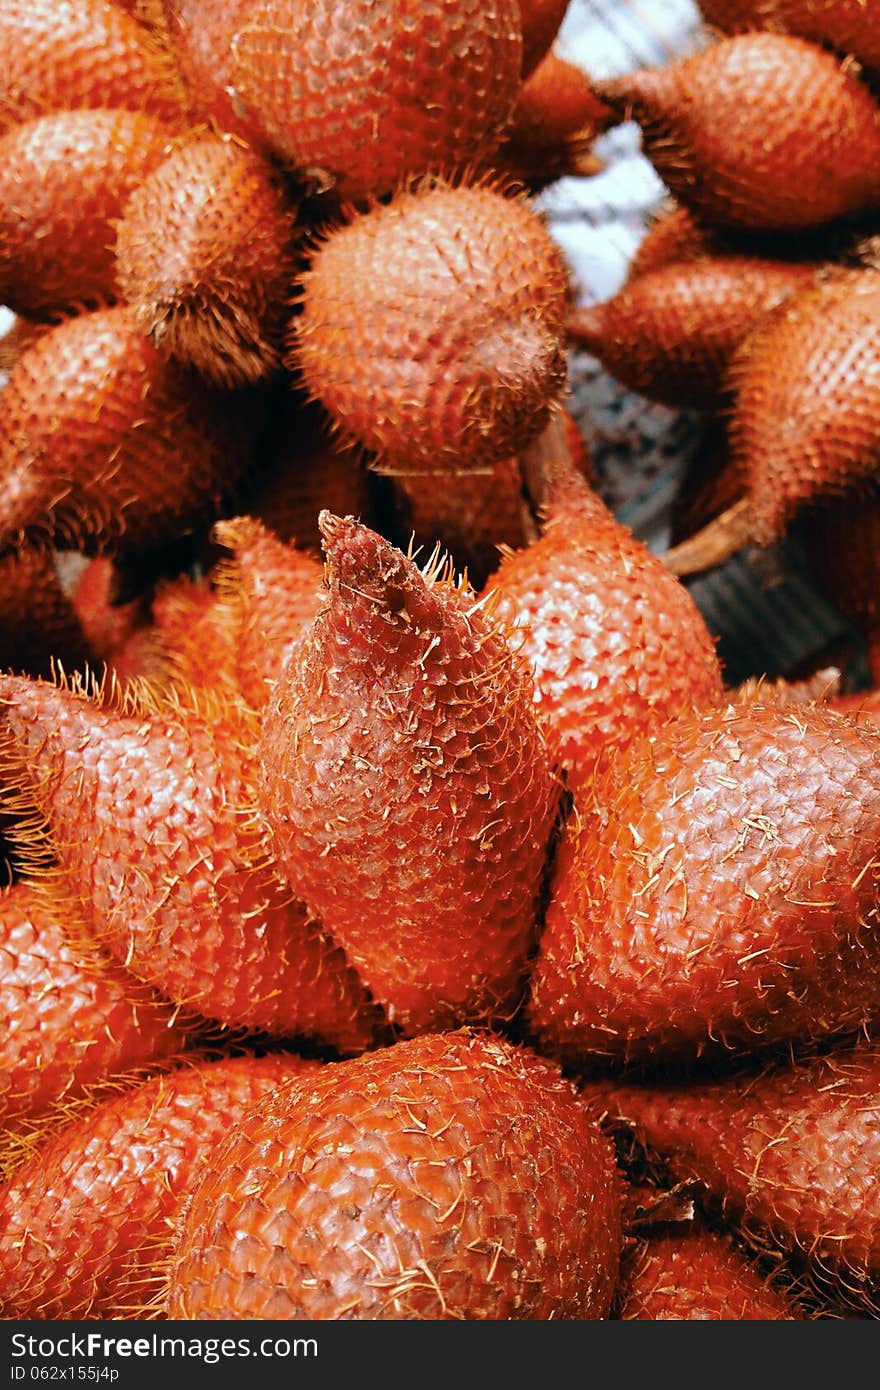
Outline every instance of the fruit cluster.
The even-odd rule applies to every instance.
[[[603,506],[564,396],[570,309],[567,269],[528,193],[560,172],[590,172],[592,139],[631,99],[595,86],[551,50],[565,0],[223,0],[0,0],[0,102],[11,194],[0,206],[1,293],[20,316],[5,345],[10,378],[0,398],[0,564],[8,670],[0,676],[0,796],[11,881],[0,893],[0,1313],[7,1318],[358,1319],[788,1319],[872,1314],[880,1266],[880,1055],[869,1034],[880,996],[880,732],[866,702],[852,710],[828,682],[726,689],[712,638],[686,587]],[[813,272],[781,269],[786,290]],[[429,542],[421,565],[405,533]]]

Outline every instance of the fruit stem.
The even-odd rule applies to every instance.
[[[669,550],[661,557],[666,568],[679,578],[718,567],[753,540],[752,516],[748,498],[742,498],[689,538]]]

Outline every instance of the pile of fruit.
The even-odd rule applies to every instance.
[[[826,32],[806,38],[773,31],[721,40],[680,67],[598,85],[552,50],[564,0],[0,0],[1,296],[18,316],[1,349],[9,380],[0,395],[1,807],[10,881],[0,894],[0,1314],[9,1319],[801,1319],[875,1316],[880,1260],[880,1053],[870,1030],[880,1002],[880,734],[869,697],[844,697],[826,672],[802,683],[727,687],[707,625],[678,576],[608,512],[565,401],[567,346],[586,339],[641,390],[720,402],[738,331],[808,337],[814,397],[857,396],[817,415],[815,448],[794,405],[797,351],[772,341],[757,384],[737,365],[737,411],[774,418],[788,452],[739,422],[729,470],[743,481],[742,437],[771,462],[773,508],[750,476],[724,532],[764,539],[805,495],[870,472],[880,446],[871,398],[880,343],[869,232],[880,198],[880,104]],[[653,230],[623,297],[598,311],[575,311],[567,267],[531,198],[551,177],[595,172],[595,134],[634,113],[680,207]],[[779,118],[793,73],[808,134]],[[670,343],[665,321],[698,327],[703,347]],[[755,231],[774,239],[774,256],[739,247]],[[880,6],[836,6],[873,28]],[[631,301],[654,276],[661,310]],[[816,302],[829,328],[826,361],[816,344]],[[791,480],[802,453],[813,482]]]

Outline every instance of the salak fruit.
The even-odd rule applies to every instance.
[[[160,1283],[179,1209],[192,1181],[213,1161],[216,1148],[240,1114],[290,1078],[316,1065],[290,1054],[189,1063],[95,1104],[73,1107],[65,1127],[55,1132],[0,1185],[0,1309],[5,1317],[51,1319],[141,1317]]]
[[[452,186],[434,181],[331,230],[318,246],[302,282],[302,312],[293,320],[288,365],[300,374],[306,391],[320,402],[345,437],[374,453],[373,466],[389,472],[450,472],[488,468],[514,454],[541,430],[565,385],[564,317],[567,277],[562,258],[542,220],[526,201],[509,197],[488,186]]]
[[[253,752],[242,740],[241,713],[218,702],[199,715],[179,696],[175,703],[149,702],[145,693],[118,710],[70,689],[8,676],[0,681],[0,696],[5,704],[3,774],[33,798],[45,822],[64,891],[77,901],[96,939],[139,977],[192,1010],[223,1023],[290,1037],[309,1036],[344,1051],[358,1051],[373,1039],[376,1015],[340,950],[330,942],[274,871],[252,806]]]
[[[455,584],[438,563],[424,572],[377,534],[351,520],[322,513],[328,600],[281,673],[263,716],[261,744],[261,802],[280,870],[341,947],[392,1021],[408,1033],[513,1013],[520,999],[527,958],[535,940],[538,900],[560,789],[550,752],[534,716],[530,672],[508,646],[504,630],[487,617],[472,590]]]
[[[576,1065],[632,1061],[646,1064],[747,1052],[781,1041],[805,1043],[866,1025],[876,1010],[880,957],[876,844],[880,828],[880,734],[820,705],[763,702],[756,696],[671,720],[636,744],[579,798],[558,854],[552,893],[532,981],[528,1018],[543,1046]]]
[[[529,1053],[497,1038],[464,1031],[420,1037],[293,1081],[244,1116],[192,1195],[171,1265],[168,1316],[191,1319],[592,1319],[606,1317],[617,1278],[621,1236],[621,1194],[612,1149],[586,1113],[570,1083]]]

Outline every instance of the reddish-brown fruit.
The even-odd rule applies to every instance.
[[[799,519],[798,533],[802,541],[809,565],[821,591],[849,618],[866,630],[880,626],[880,489],[873,483],[848,488],[841,496],[824,498],[820,503],[804,509]],[[880,472],[880,436],[875,454]]]
[[[290,655],[325,602],[321,566],[313,556],[286,544],[254,518],[245,516],[217,523],[214,529],[214,540],[233,552],[233,558],[222,565],[215,579],[232,635],[235,667],[240,691],[253,709],[263,708]]]
[[[158,7],[164,13],[153,16],[155,26],[172,52],[184,84],[190,114],[194,121],[209,120],[216,129],[233,134],[256,148],[260,145],[260,137],[253,121],[247,118],[231,89],[233,69],[233,39],[246,22],[252,9],[252,0],[147,0],[154,10]]]
[[[233,25],[229,35],[233,103],[252,121],[273,152],[299,171],[336,185],[341,196],[351,199],[387,193],[409,177],[475,165],[496,147],[510,120],[521,79],[522,37],[518,0],[429,0],[407,7],[376,0],[255,0],[248,6],[246,22]]]
[[[97,661],[110,663],[133,634],[143,630],[150,622],[150,594],[144,593],[122,604],[113,602],[117,583],[117,571],[109,557],[96,557],[84,565],[71,591],[71,600],[75,613]]]
[[[672,264],[700,259],[717,254],[722,250],[723,238],[700,223],[687,207],[668,200],[649,225],[630,262],[627,280],[629,284],[642,275]]]
[[[529,1006],[530,1023],[545,1048],[578,1064],[604,1059],[645,1063],[749,1051],[784,1040],[805,1043],[864,1025],[876,1011],[880,958],[876,846],[880,825],[880,734],[818,704],[789,706],[757,697],[673,720],[632,750],[582,797],[561,845]]]
[[[174,1225],[188,1189],[213,1162],[216,1147],[242,1115],[262,1098],[317,1064],[286,1054],[187,1065],[131,1089],[95,1107],[85,1107],[63,1129],[53,1135],[0,1186],[0,1299],[5,1317],[52,1319],[138,1317],[161,1281],[161,1267],[170,1252]]]
[[[869,270],[838,271],[825,281],[796,292],[749,335],[731,363],[729,383],[734,399],[729,425],[732,463],[745,480],[745,497],[703,531],[667,554],[664,561],[680,575],[720,563],[746,543],[768,546],[778,540],[801,507],[809,501],[843,491],[877,470],[880,453],[880,335],[876,332],[880,307],[880,273]]]
[[[595,306],[573,309],[567,322],[571,343],[592,353],[625,387],[673,408],[716,408],[724,398],[726,373],[733,353],[770,312],[796,290],[814,281],[817,267],[804,263],[777,261],[748,256],[713,256],[671,264],[642,274],[627,283],[613,298]]]
[[[663,68],[645,69],[595,85],[600,99],[641,124],[645,151],[675,197],[711,224],[723,227],[775,231],[809,228],[878,206],[880,192],[880,108],[869,90],[833,55],[804,39],[768,33],[754,33],[727,39]]]
[[[0,300],[20,314],[45,316],[113,299],[117,292],[114,250],[114,225],[134,187],[163,159],[171,130],[154,117],[131,111],[99,109],[59,112],[16,126],[0,137]]]
[[[715,28],[729,34],[757,29],[766,29],[794,34],[829,45],[843,55],[852,56],[868,66],[880,68],[880,4],[875,0],[700,0],[700,7],[706,20]]]
[[[489,161],[491,167],[520,179],[534,191],[565,175],[586,176],[600,171],[603,165],[591,150],[596,137],[617,121],[615,115],[595,94],[592,82],[585,71],[551,51],[542,60],[520,90],[510,131],[498,150]]]
[[[235,706],[242,699],[238,679],[234,627],[210,578],[181,575],[158,585],[152,606],[152,623],[142,652],[144,673],[151,682],[165,688],[178,689],[185,698],[187,690],[218,698],[224,704],[229,720],[235,720]],[[241,710],[242,737],[247,738],[247,712]]]
[[[534,942],[537,902],[559,790],[547,748],[531,709],[531,680],[524,664],[511,654],[503,630],[486,617],[472,592],[430,572],[424,574],[398,550],[362,525],[322,513],[329,599],[281,676],[264,714],[261,748],[263,805],[279,864],[293,887],[322,919],[394,1022],[409,1032],[512,1013],[519,1001],[527,955]]]
[[[23,781],[46,821],[66,890],[77,902],[95,937],[134,973],[173,1000],[222,1023],[284,1035],[313,1037],[353,1053],[372,1042],[376,1019],[341,951],[335,948],[275,874],[251,807],[252,752],[243,746],[240,711],[220,705],[199,718],[181,704],[164,713],[144,706],[114,710],[64,688],[8,677],[0,681],[7,739],[2,762]]]
[[[130,309],[120,306],[69,319],[40,336],[13,366],[0,403],[0,547],[14,546],[22,534],[92,554],[121,550],[136,551],[156,547],[187,530],[211,521],[235,494],[250,463],[248,431],[252,402],[203,386],[196,377],[164,359],[134,323]]]
[[[699,532],[723,512],[734,506],[745,494],[747,481],[743,465],[731,452],[726,416],[720,412],[709,417],[698,448],[686,463],[672,503],[670,518],[670,538],[673,545],[677,545]]]
[[[781,1293],[722,1236],[706,1229],[658,1230],[638,1242],[624,1257],[614,1316],[620,1320],[792,1320],[799,1316]]]
[[[167,1058],[184,1049],[188,1031],[176,1022],[176,1011],[91,945],[69,904],[24,880],[0,892],[0,1113],[5,1127],[14,1121],[40,1114],[56,1101],[76,1098],[92,1085],[118,1074]]]
[[[378,522],[374,475],[367,467],[362,450],[331,437],[323,411],[305,408],[294,394],[287,390],[271,420],[268,434],[263,446],[260,474],[244,498],[243,510],[271,529],[284,542],[321,554],[318,515],[323,508],[340,515],[351,515],[371,526]]]
[[[226,137],[200,134],[180,144],[133,192],[117,230],[117,270],[122,294],[133,307],[135,319],[157,345],[221,385],[234,386],[261,380],[279,368],[295,272],[296,208],[279,174],[255,153]]]
[[[435,475],[398,475],[393,481],[399,533],[405,544],[410,540],[421,554],[428,555],[438,543],[447,551],[458,572],[467,574],[468,581],[476,590],[499,565],[499,546],[517,547],[525,544],[530,529],[519,462],[515,457],[499,461],[489,473],[478,472],[458,478],[451,489],[446,479]]]
[[[880,1160],[880,1052],[873,1043],[721,1081],[640,1087],[602,1084],[586,1088],[594,1108],[627,1123],[641,1143],[662,1157],[675,1178],[702,1182],[711,1197],[760,1249],[771,1245],[801,1252],[818,1283],[833,1281],[852,1300],[875,1290],[880,1267],[880,1204],[876,1177]]]
[[[302,314],[293,321],[290,363],[346,436],[374,453],[383,472],[449,472],[488,467],[518,451],[542,428],[565,383],[564,317],[567,279],[561,255],[540,218],[526,202],[505,197],[490,187],[455,187],[435,184],[407,193],[331,232],[319,247],[305,276]]]
[[[519,0],[523,42],[522,65],[522,80],[527,80],[548,53],[558,33],[568,7],[569,0]]]
[[[224,1146],[188,1207],[171,1267],[168,1316],[187,1319],[264,1318],[342,1320],[596,1319],[607,1316],[617,1277],[621,1239],[621,1192],[609,1143],[585,1114],[570,1083],[524,1050],[489,1036],[464,1032],[420,1037],[293,1082],[250,1111]]]
[[[68,671],[80,668],[94,658],[95,654],[63,587],[52,554],[48,551],[21,547],[0,558],[0,667],[36,676],[49,676],[59,664]]]
[[[146,29],[108,0],[4,0],[0,22],[0,49],[5,57],[0,82],[0,130],[53,111],[81,108],[110,107],[138,110],[179,123],[181,113],[172,66]]]
[[[539,719],[552,734],[571,783],[577,785],[592,778],[598,760],[610,753],[616,755],[649,726],[696,706],[714,703],[722,693],[721,674],[712,638],[690,594],[626,527],[617,522],[588,484],[573,469],[551,469],[544,500],[544,535],[527,548],[505,558],[488,585],[498,600],[498,615],[516,631],[512,642],[531,665],[535,679],[534,706]]]

